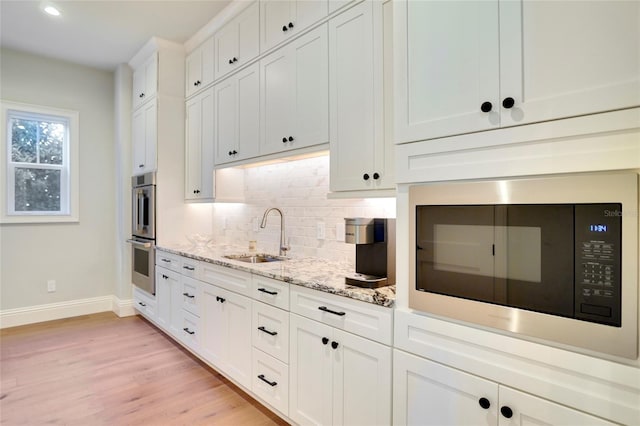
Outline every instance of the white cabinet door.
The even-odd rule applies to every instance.
[[[261,94],[260,98],[261,106],[260,110],[262,125],[260,143],[260,154],[268,154],[285,150],[286,140],[291,132],[291,121],[295,111],[291,95],[293,80],[292,67],[292,58],[288,53],[287,49],[281,49],[260,60],[260,86]]]
[[[536,122],[612,110],[640,105],[640,3],[636,1],[597,2],[591,1],[518,2],[500,1],[500,57],[501,101],[509,97],[514,98],[514,107],[502,110],[501,125],[505,126]]]
[[[246,297],[225,290],[213,285],[203,284],[202,293],[202,310],[201,310],[203,329],[201,340],[202,352],[204,357],[215,366],[247,388],[251,388],[251,300]]]
[[[156,167],[157,125],[157,101],[154,100],[133,112],[132,123],[133,167],[133,174],[136,175],[145,173],[155,171]]]
[[[225,369],[226,373],[238,382],[247,388],[251,388],[252,379],[251,376],[252,367],[251,360],[251,324],[252,320],[251,309],[251,299],[231,292],[225,291],[222,297],[223,301],[221,302],[226,321],[227,334],[226,345],[226,356]]]
[[[304,30],[327,15],[328,11],[328,0],[300,0],[296,1],[268,0],[261,0],[261,41],[261,52],[264,52],[272,48]]]
[[[158,53],[156,52],[149,57],[144,63],[134,70],[133,75],[132,106],[134,110],[136,109],[149,100],[156,96],[158,79]]]
[[[225,313],[220,298],[220,289],[216,286],[204,284],[202,290],[202,321],[203,335],[201,341],[202,353],[205,359],[218,368],[223,368],[226,355],[226,338],[227,328],[225,324]]]
[[[394,383],[393,412],[393,424],[404,425],[432,425],[436,426],[479,425],[496,425],[498,421],[498,384],[477,377],[407,353],[396,349],[393,355],[393,379]]]
[[[498,0],[482,1],[413,1],[399,2],[394,10],[394,21],[403,31],[397,31],[395,82],[395,122],[396,142],[401,143],[487,129],[499,126],[499,43]],[[489,112],[482,112],[481,107],[486,101],[492,105]]]
[[[584,413],[554,403],[504,386],[499,386],[499,392],[500,406],[499,425],[504,426],[519,425],[523,426],[528,425],[541,425],[545,424],[552,425],[578,425],[582,426],[595,425],[612,425],[614,424]]]
[[[222,164],[258,156],[260,119],[259,104],[259,65],[257,63],[233,75],[216,85],[214,89],[215,105],[215,130],[216,164]]]
[[[245,9],[240,14],[227,24],[214,36],[216,48],[215,79],[217,79],[249,62],[259,54],[259,5],[257,1]]]
[[[262,121],[260,154],[268,154],[320,144],[328,142],[328,66],[327,27],[324,25],[305,35],[261,60],[261,109]]]
[[[214,198],[214,175],[213,171],[214,159],[214,128],[213,124],[214,114],[214,90],[211,88],[186,102],[186,107],[185,176],[185,200],[209,200]]]
[[[173,317],[174,309],[176,305],[181,309],[179,299],[173,299],[176,289],[180,287],[180,274],[161,267],[156,267],[156,296],[157,322],[159,326],[173,333],[175,328],[171,326],[179,323],[178,319]]]
[[[332,191],[376,189],[393,187],[393,179],[389,179],[385,169],[385,148],[383,102],[383,30],[382,2],[363,2],[329,21],[330,131],[331,168],[330,187]]]
[[[198,92],[212,82],[214,78],[214,41],[212,36],[187,56],[185,63],[186,83],[185,92],[188,97]]]
[[[290,393],[289,417],[299,424],[332,424],[332,353],[331,340],[333,336],[333,329],[326,325],[296,315],[290,314],[290,350]]]
[[[391,377],[392,363],[391,348],[340,330],[334,330],[333,339],[330,345],[337,343],[337,347],[333,350],[333,425],[391,425]]]

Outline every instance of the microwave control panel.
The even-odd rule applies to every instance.
[[[617,202],[607,204],[576,204],[574,217],[575,247],[575,318],[615,326],[621,326],[621,243],[622,205]]]

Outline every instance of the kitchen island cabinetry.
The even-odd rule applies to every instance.
[[[395,55],[395,138],[397,143],[402,143],[596,113],[638,106],[640,102],[640,6],[637,2],[528,2],[498,0],[478,2],[430,2],[403,0],[396,3],[394,13]],[[453,18],[457,25],[448,25]]]
[[[260,60],[261,119],[260,156],[327,143],[329,139],[328,134],[328,58],[327,25],[323,25],[304,35]]]
[[[391,133],[387,141],[386,133],[390,126],[385,124],[385,94],[389,96],[390,92],[385,93],[385,74],[390,77],[391,12],[392,2],[374,2],[366,1],[329,20],[329,82],[330,96],[329,101],[330,121],[330,190],[335,191],[348,191],[394,189],[394,157]],[[384,64],[389,62],[389,67],[385,70]]]
[[[477,425],[547,424],[584,425],[614,425],[598,418],[516,390],[476,376],[395,349],[394,354],[394,424],[413,425],[431,424],[446,425],[472,424]]]
[[[185,172],[185,201],[212,201],[215,195],[214,190],[214,128],[213,124],[214,110],[214,91],[212,87],[189,99],[186,103]]]

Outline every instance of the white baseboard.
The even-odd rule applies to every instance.
[[[124,300],[120,299],[116,296],[113,296],[113,312],[120,317],[124,317],[128,316],[137,315],[133,304],[133,299]]]
[[[115,296],[110,295],[106,296],[61,302],[0,311],[0,329],[17,326],[72,317],[108,311],[113,311],[120,316],[125,316],[124,313],[128,311],[127,305],[131,305],[130,311],[133,311],[132,302],[123,301],[117,300],[118,312],[115,311],[116,301]]]

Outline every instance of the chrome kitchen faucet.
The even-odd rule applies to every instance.
[[[280,228],[280,239],[279,256],[286,256],[287,251],[291,248],[285,244],[285,221],[283,212],[278,208],[270,208],[265,211],[263,216],[260,228],[265,228],[268,214],[272,211],[275,211],[279,213],[281,218]]]

